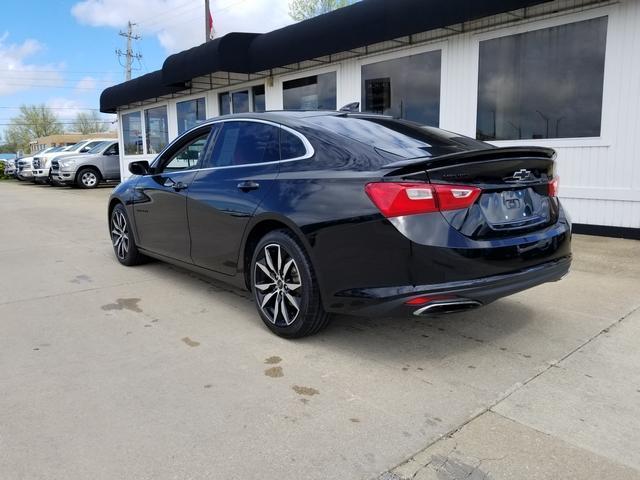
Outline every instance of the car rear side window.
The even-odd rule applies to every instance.
[[[330,115],[311,117],[306,120],[333,132],[404,158],[411,158],[436,156],[470,150],[492,148],[489,144],[474,139],[436,128],[409,121],[377,116],[365,117],[353,117]]]
[[[280,134],[280,156],[282,160],[292,159],[302,157],[307,153],[305,145],[299,137],[284,129],[281,129]]]
[[[214,167],[223,167],[262,163],[280,160],[279,145],[279,127],[265,123],[248,121],[229,121],[224,123],[216,139],[209,166]]]

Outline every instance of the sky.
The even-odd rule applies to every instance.
[[[133,78],[158,69],[168,55],[204,43],[204,0],[3,0],[0,21],[0,134],[10,119],[16,115],[21,104],[44,104],[58,115],[62,123],[70,123],[79,110],[98,109],[100,92],[105,88],[124,81],[124,70],[115,53],[116,49],[125,50],[125,38],[117,34],[125,28],[129,20],[137,24],[133,29],[142,37],[133,44],[134,50],[142,55],[142,60],[134,62]],[[231,31],[266,32],[294,22],[288,15],[288,0],[211,0],[211,9],[216,35],[221,36]],[[112,121],[114,116],[104,116]]]

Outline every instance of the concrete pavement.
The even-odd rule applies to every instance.
[[[575,262],[571,274],[562,281],[515,295],[479,310],[438,318],[371,319],[338,317],[324,333],[301,341],[286,341],[267,332],[247,295],[159,262],[127,269],[113,259],[106,226],[107,187],[89,191],[6,182],[0,183],[0,479],[246,479],[493,478],[640,478],[640,439],[637,428],[640,415],[640,357],[636,340],[640,331],[640,242],[574,236]]]

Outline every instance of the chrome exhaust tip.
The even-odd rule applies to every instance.
[[[481,302],[473,300],[453,300],[451,301],[444,301],[431,303],[414,311],[413,314],[417,316],[423,316],[436,314],[453,313],[473,309],[482,306]]]

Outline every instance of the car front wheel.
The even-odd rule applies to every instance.
[[[263,237],[255,248],[251,264],[251,286],[258,311],[265,325],[279,336],[290,338],[298,338],[314,334],[327,325],[330,316],[324,311],[321,301],[318,283],[310,260],[297,238],[287,230],[277,230],[269,233]]]
[[[127,213],[122,204],[117,204],[113,209],[110,218],[110,229],[112,244],[116,257],[121,264],[128,266],[138,265],[142,263],[147,259],[144,255],[140,253],[135,243]]]
[[[96,169],[92,168],[84,168],[78,172],[77,177],[76,183],[82,188],[86,189],[90,189],[94,188],[99,184],[100,180],[100,174]]]

